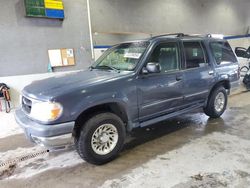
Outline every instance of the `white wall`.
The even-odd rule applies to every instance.
[[[58,72],[56,73],[52,73],[38,74],[26,75],[18,76],[0,77],[0,82],[2,83],[6,83],[11,89],[10,91],[12,104],[14,108],[18,107],[19,106],[20,94],[23,88],[27,85],[36,80],[39,80],[44,79],[58,75],[61,75],[71,73],[69,72]]]

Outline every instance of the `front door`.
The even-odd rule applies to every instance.
[[[175,110],[182,105],[183,99],[182,89],[183,85],[182,79],[179,79],[182,77],[180,71],[180,53],[179,44],[176,42],[165,42],[156,45],[153,51],[145,63],[145,65],[149,62],[159,63],[161,67],[161,73],[141,74],[138,78],[138,82],[137,86],[138,90],[139,112],[140,121],[144,121],[166,114],[171,112]]]

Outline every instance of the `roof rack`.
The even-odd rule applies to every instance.
[[[197,37],[202,37],[213,38],[213,34],[186,34],[183,36]]]
[[[191,36],[196,37],[194,36],[199,37],[204,37],[213,38],[212,34],[204,34],[206,35],[202,34],[191,34],[177,33],[171,33],[167,34],[164,34],[151,37],[154,38],[167,36],[170,36],[183,37],[187,36],[188,38],[188,36],[193,37]]]
[[[151,37],[154,38],[159,37],[170,36],[183,37],[186,35],[183,33],[167,33],[169,34],[164,34]]]
[[[186,34],[183,36],[188,36],[193,37],[191,36],[196,37],[205,37],[212,38],[212,34]]]

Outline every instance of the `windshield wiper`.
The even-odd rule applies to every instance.
[[[102,66],[97,66],[92,68],[98,68],[96,69],[101,68],[107,68],[115,71],[119,73],[120,73],[120,70],[111,66],[107,65],[100,65]]]

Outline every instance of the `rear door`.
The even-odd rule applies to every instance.
[[[204,103],[208,95],[210,86],[212,85],[214,77],[214,69],[211,62],[210,61],[206,52],[206,49],[204,44],[203,41],[183,41],[182,45],[183,49],[183,53],[185,61],[184,63],[183,80],[184,104],[188,106],[201,103],[200,104]]]

